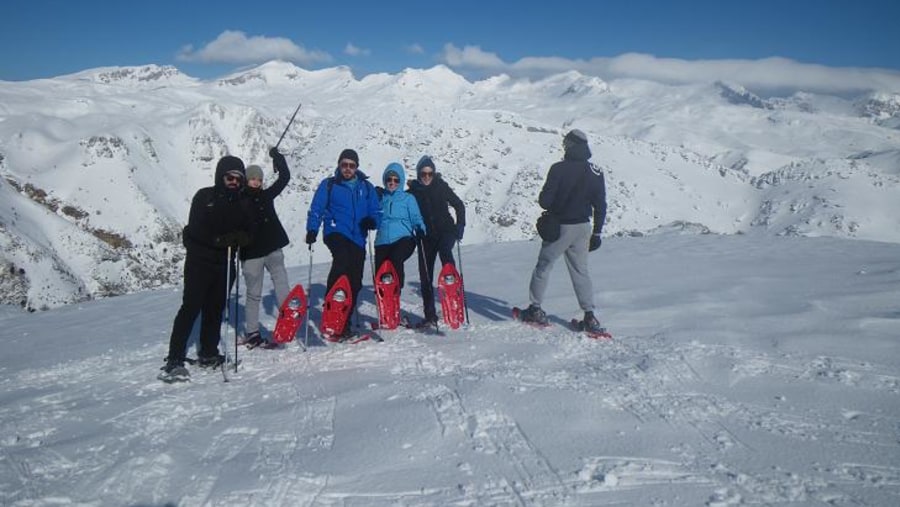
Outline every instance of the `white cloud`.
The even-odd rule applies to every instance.
[[[367,49],[360,48],[349,42],[348,42],[344,49],[344,53],[350,56],[367,56],[371,54],[371,50]]]
[[[178,60],[183,61],[209,63],[226,63],[245,64],[263,62],[276,59],[294,62],[306,65],[323,62],[329,62],[333,59],[329,54],[316,50],[308,50],[286,38],[278,37],[253,36],[249,37],[242,31],[225,30],[214,40],[201,49],[196,50],[190,45],[183,47],[176,56]]]
[[[443,61],[449,66],[454,67],[468,67],[478,69],[489,70],[493,69],[500,70],[510,66],[495,54],[483,51],[479,46],[466,46],[461,49],[449,43],[444,46],[442,57]]]
[[[417,43],[412,43],[414,44],[409,45],[406,47],[406,51],[411,54],[415,54],[420,55],[425,53],[424,49],[421,45]]]
[[[735,82],[755,91],[783,91],[798,90],[843,93],[869,90],[900,91],[900,72],[887,69],[869,68],[833,67],[799,62],[785,58],[775,57],[756,60],[736,59],[710,60],[688,60],[658,57],[646,54],[630,53],[614,57],[599,57],[586,60],[557,57],[526,57],[512,63],[505,62],[494,53],[487,52],[476,46],[467,46],[461,49],[451,44],[446,44],[440,58],[447,66],[489,74],[504,73],[512,76],[538,78],[551,74],[572,70],[606,79],[629,78],[642,79],[680,84],[722,81]]]

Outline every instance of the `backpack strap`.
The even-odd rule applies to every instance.
[[[335,183],[335,177],[333,176],[328,178],[327,183],[327,193],[326,204],[324,209],[327,211],[330,207],[332,189]]]

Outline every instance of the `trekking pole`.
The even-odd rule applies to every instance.
[[[380,328],[381,322],[381,312],[379,306],[379,300],[377,292],[376,278],[375,263],[372,242],[370,235],[367,233],[368,252],[370,263],[370,269],[372,277],[373,283],[373,292],[376,306],[376,310],[378,314],[378,322]]]
[[[276,151],[280,144],[294,120],[300,109],[302,105],[302,101],[296,109],[275,146]]]
[[[241,270],[240,257],[240,246],[235,251],[235,280],[236,284],[235,291],[234,331],[234,370],[236,374],[238,370],[238,329],[239,309],[240,287]]]
[[[424,270],[426,278],[433,295],[435,289],[433,285],[432,276],[429,271],[429,267],[427,264],[427,260],[424,251],[424,239],[420,237],[418,240],[418,245],[417,249],[419,252],[419,260],[421,265],[424,266]],[[439,322],[435,315],[435,328],[436,332],[440,333],[439,326]]]
[[[309,244],[309,256],[308,277],[306,311],[306,325],[304,328],[304,349],[308,351],[308,338],[309,332],[311,300],[313,255],[313,245]]]
[[[461,243],[458,239],[457,244],[457,256],[459,259],[459,271],[461,280],[460,280],[462,291],[463,301],[465,313],[466,322],[466,326],[470,325],[469,324],[469,314],[466,295],[464,282],[465,278],[463,274],[463,266],[462,261],[461,250],[460,245]]]
[[[231,259],[232,247],[229,245],[227,249],[226,266],[226,293],[224,324],[225,322],[225,333],[220,333],[220,342],[223,336],[227,338],[227,331],[228,323],[230,320],[230,311],[231,277]],[[222,366],[223,382],[229,382],[225,365],[224,362]],[[223,348],[224,349],[227,363],[228,349],[227,343]]]

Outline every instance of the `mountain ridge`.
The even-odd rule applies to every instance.
[[[229,153],[270,168],[267,150],[278,139],[299,101],[304,105],[282,142],[294,178],[275,205],[294,243],[286,251],[290,265],[306,261],[300,243],[312,190],[334,170],[335,156],[348,146],[360,152],[362,170],[377,178],[388,161],[401,161],[410,173],[421,154],[433,155],[439,170],[472,209],[465,243],[535,238],[536,197],[550,164],[561,158],[561,136],[574,127],[589,133],[595,163],[605,168],[610,208],[605,234],[640,235],[676,224],[697,224],[688,230],[725,234],[821,235],[900,242],[900,226],[886,219],[900,212],[889,196],[896,195],[900,136],[894,126],[900,116],[897,94],[874,93],[848,98],[802,92],[788,98],[760,98],[735,82],[700,85],[674,85],[632,80],[605,81],[573,70],[533,82],[501,76],[472,83],[442,65],[356,79],[346,66],[309,71],[285,62],[272,62],[202,82],[168,66],[108,67],[26,83],[0,82],[0,184],[4,205],[0,212],[0,286],[14,287],[0,302],[34,309],[180,283],[181,231],[193,192],[212,183],[212,170],[219,157]],[[316,251],[316,260],[325,260],[328,252]]]

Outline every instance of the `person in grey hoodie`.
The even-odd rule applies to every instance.
[[[553,265],[560,256],[565,255],[565,260],[580,308],[584,311],[583,328],[589,331],[600,331],[602,327],[594,314],[593,288],[588,268],[587,253],[601,247],[601,234],[607,211],[605,179],[602,170],[588,161],[592,157],[587,137],[581,130],[573,129],[563,139],[564,159],[552,165],[539,196],[539,206],[555,215],[560,221],[560,237],[553,242],[543,241],[536,266],[533,271],[529,288],[530,306],[521,313],[522,321],[545,324],[549,321],[541,306]]]

